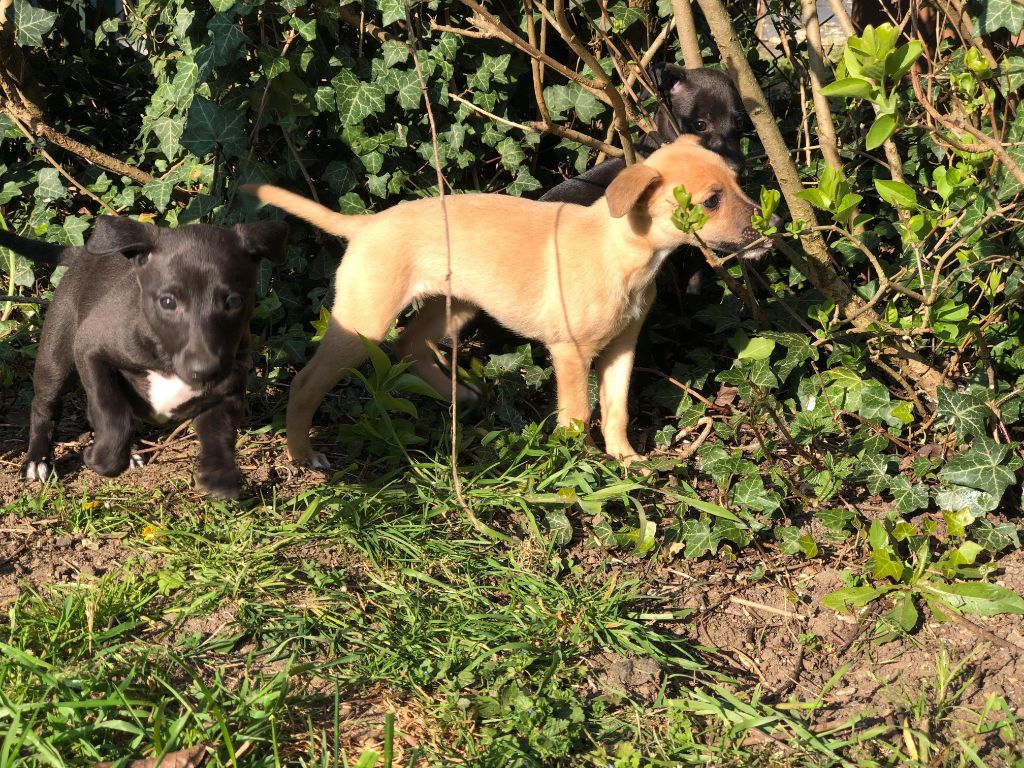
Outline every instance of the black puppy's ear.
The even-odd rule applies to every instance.
[[[686,86],[687,82],[687,69],[675,64],[657,64],[650,69],[650,76],[659,94],[666,97]]]
[[[279,264],[284,261],[287,253],[287,244],[289,229],[286,222],[279,220],[265,220],[249,223],[235,225],[235,232],[241,243],[242,249],[255,260],[265,258],[272,263]]]
[[[146,254],[152,249],[159,235],[159,228],[155,225],[123,217],[102,216],[97,219],[93,233],[85,245],[88,252],[96,254],[105,254],[120,252],[129,257],[134,257]]]

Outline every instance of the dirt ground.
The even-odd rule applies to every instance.
[[[858,617],[838,614],[819,605],[822,598],[840,586],[841,552],[807,561],[763,554],[749,548],[735,561],[623,560],[620,567],[642,577],[667,609],[689,609],[689,618],[674,627],[691,641],[713,647],[716,664],[740,679],[761,686],[761,698],[769,703],[820,701],[815,724],[822,729],[860,715],[862,724],[883,722],[897,724],[908,702],[923,694],[934,697],[960,690],[957,722],[973,731],[991,696],[1003,696],[1011,708],[1024,717],[1024,616],[969,617],[940,623],[925,607],[916,634],[883,644],[872,642],[870,635],[880,604]],[[54,532],[45,519],[31,519],[3,511],[25,491],[19,475],[24,429],[14,421],[0,429],[0,608],[14,600],[20,588],[73,582],[84,577],[99,576],[139,552],[126,549],[120,540]],[[280,438],[249,436],[240,443],[239,462],[251,490],[265,498],[287,498],[329,480],[327,473],[298,473],[285,462]],[[173,438],[153,453],[152,462],[121,477],[125,484],[198,499],[192,480],[197,451],[194,436]],[[602,689],[645,699],[655,696],[668,672],[648,660],[601,654],[589,661],[595,693]],[[81,465],[87,435],[75,436],[74,424],[61,438],[56,450],[57,468],[72,499],[100,485],[102,480]],[[1003,556],[994,581],[1024,595],[1024,552],[1015,551]],[[962,666],[945,692],[933,690],[939,666],[948,658],[950,667]],[[191,631],[222,631],[229,615]],[[763,566],[763,578],[752,579],[756,566]],[[593,549],[583,559],[600,557]]]

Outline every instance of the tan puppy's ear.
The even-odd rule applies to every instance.
[[[630,212],[638,203],[650,187],[662,179],[661,173],[648,166],[640,164],[626,167],[612,182],[606,189],[606,198],[610,213],[613,218],[621,218]]]

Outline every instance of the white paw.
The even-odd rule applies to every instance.
[[[331,468],[330,462],[324,454],[320,452],[313,452],[310,459],[309,466],[312,468],[326,470]]]
[[[45,461],[30,462],[26,465],[25,474],[26,479],[30,481],[35,481],[43,483],[50,477],[56,476],[53,468]]]
[[[145,458],[138,452],[139,450],[138,446],[133,445],[131,449],[130,462],[130,468],[142,468],[145,464]]]

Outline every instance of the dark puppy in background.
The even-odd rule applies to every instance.
[[[198,225],[169,229],[125,218],[100,217],[86,247],[67,249],[0,231],[0,244],[37,262],[68,266],[45,318],[35,367],[29,443],[24,469],[27,480],[44,481],[53,474],[52,448],[61,399],[77,374],[87,395],[89,420],[94,430],[94,441],[84,452],[84,463],[101,476],[117,476],[129,466],[136,418],[159,424],[191,418],[200,442],[198,484],[213,497],[232,498],[240,492],[241,475],[234,461],[234,446],[243,411],[247,373],[251,365],[248,330],[261,258],[280,262],[285,256],[288,228],[284,222],[269,221],[226,227]]]

